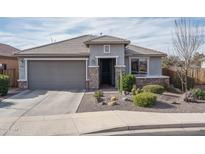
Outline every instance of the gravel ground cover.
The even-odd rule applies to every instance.
[[[117,93],[104,93],[104,98],[105,102],[109,102],[109,100],[112,96],[116,96],[118,100],[116,105],[112,106],[106,105],[102,105],[102,103],[97,103],[92,93],[88,92],[87,94],[86,92],[77,111],[78,112],[91,112],[98,111],[117,110],[137,111],[152,112],[177,113],[200,113],[205,112],[205,103],[188,103],[180,100],[181,95],[177,94],[169,93],[165,93],[161,95],[158,95],[157,101],[155,105],[152,107],[147,108],[143,107],[136,107],[133,103],[132,101],[124,101],[122,98],[127,97],[131,99],[131,96],[123,96],[116,92]]]

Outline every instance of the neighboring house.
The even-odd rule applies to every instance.
[[[146,84],[156,83],[163,84],[169,84],[169,78],[165,76],[162,76],[161,57],[166,56],[166,54],[161,52],[133,45],[131,45],[129,40],[124,39],[112,36],[103,35],[103,36],[84,35],[79,37],[74,38],[63,41],[28,49],[21,51],[16,54],[19,58],[19,68],[20,72],[19,77],[19,85],[21,88],[40,89],[71,89],[76,88],[85,89],[98,89],[104,84],[117,87],[117,82],[120,72],[132,73],[136,75],[136,84],[140,86]]]
[[[201,67],[201,68],[205,68],[205,57],[200,59]]]
[[[9,75],[11,75],[11,77],[13,80],[11,84],[11,86],[17,86],[17,80],[19,75],[18,72],[18,61],[16,56],[14,56],[14,53],[19,51],[19,50],[11,46],[4,44],[0,43],[0,73],[4,73],[3,72]]]

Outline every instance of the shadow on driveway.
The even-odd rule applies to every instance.
[[[38,97],[40,95],[44,95],[49,91],[41,90],[26,90],[18,94],[8,98],[6,99],[29,99]]]
[[[34,99],[41,95],[45,95],[47,92],[48,91],[30,90],[26,90],[24,91],[23,91],[15,95],[9,96],[11,97],[6,96],[6,98],[2,100],[0,100],[0,108],[5,108],[16,107],[16,105],[22,104],[22,105],[26,103],[22,102],[30,99]]]
[[[4,102],[0,101],[0,108],[8,107],[14,105],[14,103],[10,102]]]

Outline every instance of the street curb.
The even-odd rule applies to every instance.
[[[185,124],[171,124],[155,125],[149,125],[133,126],[125,126],[119,127],[108,129],[97,131],[86,133],[81,134],[79,135],[84,135],[88,134],[89,135],[97,133],[105,133],[109,132],[122,131],[139,130],[152,129],[158,129],[173,128],[188,128],[201,127],[205,127],[205,123],[187,123]]]

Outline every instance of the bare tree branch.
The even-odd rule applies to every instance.
[[[188,70],[191,64],[192,58],[194,53],[199,50],[199,49],[202,45],[204,43],[203,36],[204,29],[203,28],[198,22],[194,22],[189,19],[185,18],[180,18],[174,22],[175,27],[174,32],[172,36],[173,44],[176,56],[178,56],[181,60],[184,63],[182,64],[184,65],[176,64],[177,67],[180,67],[180,69],[177,69],[177,73],[181,81],[182,86],[182,90],[183,88],[186,92],[188,89],[187,84],[187,80]]]

